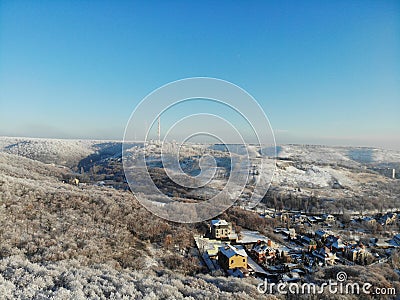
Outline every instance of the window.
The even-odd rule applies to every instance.
[[[243,262],[245,262],[245,259],[243,257]]]
[[[231,260],[231,264],[233,264],[234,260],[232,258]]]

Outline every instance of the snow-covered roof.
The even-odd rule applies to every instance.
[[[219,219],[215,220],[212,220],[211,223],[212,226],[225,226],[230,224],[227,221]]]
[[[239,256],[247,257],[247,254],[242,246],[234,246],[227,244],[226,246],[222,247],[219,248],[220,252],[226,256],[226,257],[230,258],[236,255],[241,255]]]
[[[344,248],[345,246],[345,245],[342,241],[339,240],[335,241],[333,244],[332,242],[332,247],[337,248],[337,249]]]
[[[251,249],[254,251],[261,254],[262,253],[266,253],[266,251],[273,251],[273,249],[264,244],[257,245],[257,244]]]
[[[357,252],[362,253],[366,251],[363,249],[363,248],[357,247],[356,248],[352,248],[348,250],[352,253],[359,253]]]
[[[324,231],[325,230],[319,229],[315,232],[315,235],[323,236],[324,235],[328,233]]]
[[[393,247],[393,244],[390,243],[386,241],[378,239],[376,243],[375,244],[376,247]]]
[[[328,218],[335,217],[333,215],[329,214],[325,214],[324,213],[323,218]]]

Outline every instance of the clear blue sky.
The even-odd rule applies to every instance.
[[[257,99],[267,114],[275,131],[278,143],[305,143],[371,145],[400,149],[400,1],[147,1],[138,2],[130,1],[2,1],[0,3],[0,135],[17,136],[121,139],[125,125],[133,109],[143,97],[163,84],[186,77],[207,76],[224,79],[243,87]]]

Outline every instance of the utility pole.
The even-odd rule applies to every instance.
[[[158,118],[158,140],[160,143],[161,139],[161,130],[160,115]]]

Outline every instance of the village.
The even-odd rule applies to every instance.
[[[256,207],[251,208],[248,202],[248,196],[251,192],[251,183],[247,185],[242,197],[238,199],[232,209],[215,219],[203,222],[200,227],[186,232],[191,243],[178,243],[168,234],[165,242],[158,243],[173,245],[178,253],[171,253],[171,257],[198,257],[201,264],[201,272],[217,276],[252,277],[271,282],[290,282],[307,281],[317,272],[333,266],[368,266],[390,262],[395,249],[400,247],[400,223],[399,212],[396,206],[395,171],[383,175],[366,170],[365,176],[371,176],[375,184],[381,180],[389,182],[386,189],[379,189],[388,193],[389,199],[381,193],[379,198],[369,197],[371,187],[367,185],[350,185],[348,180],[335,170],[337,178],[328,178],[325,185],[315,186],[315,182],[324,178],[325,174],[314,166],[306,166],[298,161],[285,159],[277,161],[277,181],[271,186],[270,191]],[[73,174],[64,178],[63,182],[82,187],[93,185],[102,188],[111,188],[119,190],[128,190],[129,186],[123,172],[120,156],[115,154],[111,156],[96,152],[89,158],[82,160]],[[155,144],[149,146],[149,171],[157,186],[162,192],[177,201],[197,200],[204,201],[201,193],[194,189],[185,189],[173,183],[164,172]],[[188,157],[181,161],[188,173],[196,169],[195,158],[188,153]],[[291,178],[307,178],[307,182],[286,182],[287,170],[295,173]],[[218,166],[216,173],[219,181],[226,177],[226,169]],[[248,175],[255,180],[259,175],[257,166],[253,165]],[[226,163],[224,153],[216,151],[212,148],[212,154],[217,156],[221,163]],[[193,262],[187,270],[198,268],[198,263]],[[304,177],[297,174],[302,167],[306,169]],[[394,268],[395,273],[400,274],[399,268]],[[293,171],[293,166],[298,166],[297,171]],[[384,198],[391,201],[379,201]]]
[[[282,224],[291,224],[291,226],[275,227],[273,231],[277,241],[258,232],[245,229],[235,232],[233,224],[223,219],[215,219],[210,221],[208,231],[202,236],[194,236],[196,245],[202,260],[211,274],[222,274],[241,278],[251,276],[270,282],[299,282],[303,277],[316,271],[321,268],[337,265],[370,265],[384,263],[389,259],[393,249],[400,247],[400,235],[397,230],[399,221],[398,216],[395,212],[390,212],[373,216],[352,217],[346,225],[337,220],[335,216],[329,214],[311,216],[303,213],[294,211],[275,214],[270,211],[271,215],[259,212],[259,218],[278,218]],[[375,230],[367,229],[381,227],[385,228],[385,232],[380,232],[379,236],[374,234]]]

